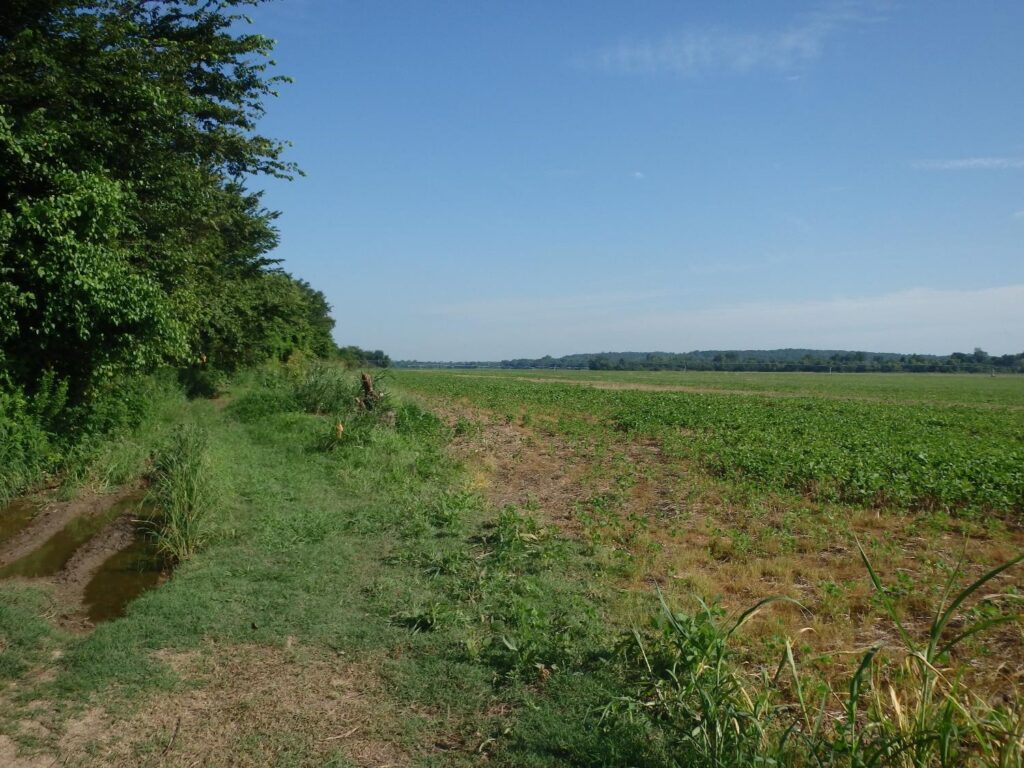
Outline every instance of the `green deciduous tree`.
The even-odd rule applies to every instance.
[[[31,388],[48,370],[71,383],[72,398],[83,398],[104,379],[149,368],[163,360],[181,364],[213,358],[231,368],[299,347],[322,355],[331,351],[329,307],[321,294],[280,272],[266,255],[276,244],[275,214],[263,208],[259,194],[246,189],[246,180],[261,174],[290,177],[297,169],[282,158],[284,143],[259,135],[255,126],[280,78],[269,75],[271,40],[242,32],[242,8],[259,0],[225,0],[199,3],[146,0],[7,0],[0,9],[0,362],[13,380]]]

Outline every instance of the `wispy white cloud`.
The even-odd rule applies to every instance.
[[[646,178],[646,176],[643,172],[639,171],[634,171],[632,175],[633,178],[637,180],[642,180],[642,179]]]
[[[482,301],[444,307],[422,315],[410,326],[401,346],[410,351],[403,355],[425,359],[489,359],[604,350],[644,350],[741,349],[795,347],[929,353],[947,353],[981,346],[996,355],[1024,349],[1024,284],[977,290],[945,290],[917,288],[880,295],[805,301],[754,302],[691,308],[672,308],[681,297],[665,291],[569,296],[556,300],[540,297]]]
[[[1024,219],[1024,209],[1022,209],[1017,211],[1012,214],[1012,217],[1016,219]]]
[[[922,161],[915,163],[915,167],[925,170],[953,171],[958,170],[1003,170],[1024,169],[1024,157],[969,157],[965,158],[929,160]]]
[[[654,313],[643,320],[643,328],[674,328],[695,347],[726,348],[762,348],[785,347],[832,348],[932,353],[946,353],[956,350],[968,350],[978,345],[1000,353],[1020,350],[1024,344],[1019,330],[1024,326],[1024,284],[977,290],[943,290],[919,288],[875,296],[796,302],[749,303],[687,311]]]
[[[659,40],[630,40],[607,47],[580,61],[584,66],[609,71],[629,73],[667,73],[690,76],[713,72],[744,73],[759,69],[787,71],[818,58],[822,53],[829,38],[845,25],[877,18],[881,4],[851,1],[827,5],[781,29],[748,31],[717,27],[686,30]]]

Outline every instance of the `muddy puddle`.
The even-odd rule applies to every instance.
[[[17,577],[50,581],[71,611],[64,614],[65,621],[81,627],[82,616],[93,624],[122,616],[130,602],[147,590],[159,585],[165,578],[149,539],[140,530],[136,520],[147,515],[142,490],[131,493],[115,495],[105,506],[102,499],[89,502],[84,511],[70,518],[41,541],[31,535],[34,528],[44,533],[53,520],[36,519],[38,506],[30,500],[20,500],[4,509],[0,521],[0,542],[20,536],[29,538],[25,543],[13,545],[20,556],[0,568],[0,579]]]
[[[120,516],[131,512],[137,508],[141,500],[141,494],[132,494],[100,513],[75,517],[40,546],[22,557],[0,569],[0,578],[8,578],[18,576],[28,578],[37,578],[55,575],[65,567],[80,547],[89,541],[107,525]]]
[[[165,575],[149,539],[137,532],[132,543],[106,559],[87,584],[83,600],[86,615],[94,624],[123,616],[129,603],[146,591],[160,584]]]
[[[22,531],[34,518],[40,506],[34,501],[29,499],[17,499],[9,504],[0,511],[0,544],[4,543]]]

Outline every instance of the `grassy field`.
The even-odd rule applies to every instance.
[[[168,581],[129,604],[125,617],[87,628],[63,621],[60,586],[33,580],[0,581],[0,763],[7,765],[287,766],[478,765],[749,765],[763,759],[791,765],[1021,765],[1021,624],[1002,621],[1023,584],[1019,568],[998,573],[938,622],[931,620],[948,584],[966,585],[1024,549],[1020,520],[1021,400],[1003,380],[906,377],[883,394],[861,376],[823,396],[816,376],[764,382],[759,394],[631,390],[629,376],[582,374],[578,386],[527,374],[396,372],[385,385],[391,394],[368,399],[346,375],[321,368],[254,374],[235,383],[225,400],[178,402],[128,443],[130,463],[112,448],[103,465],[134,466],[152,449],[151,499],[166,512],[161,530],[178,566]],[[930,456],[888,496],[854,484],[851,463],[884,468],[910,451]],[[726,377],[685,375],[688,388],[731,390]],[[748,616],[740,613],[768,597],[788,597]],[[988,628],[945,649],[944,644],[976,626]],[[857,543],[879,575],[873,584]],[[81,476],[87,491],[103,471]]]

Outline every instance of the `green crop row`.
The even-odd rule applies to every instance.
[[[492,376],[404,372],[399,381],[404,388],[451,399],[465,398],[502,414],[526,409],[552,412],[596,429],[658,437],[665,445],[714,474],[770,490],[792,490],[818,500],[919,509],[1012,513],[1024,511],[1024,413],[1020,409],[836,399],[832,398],[610,389],[551,382],[542,383]]]

